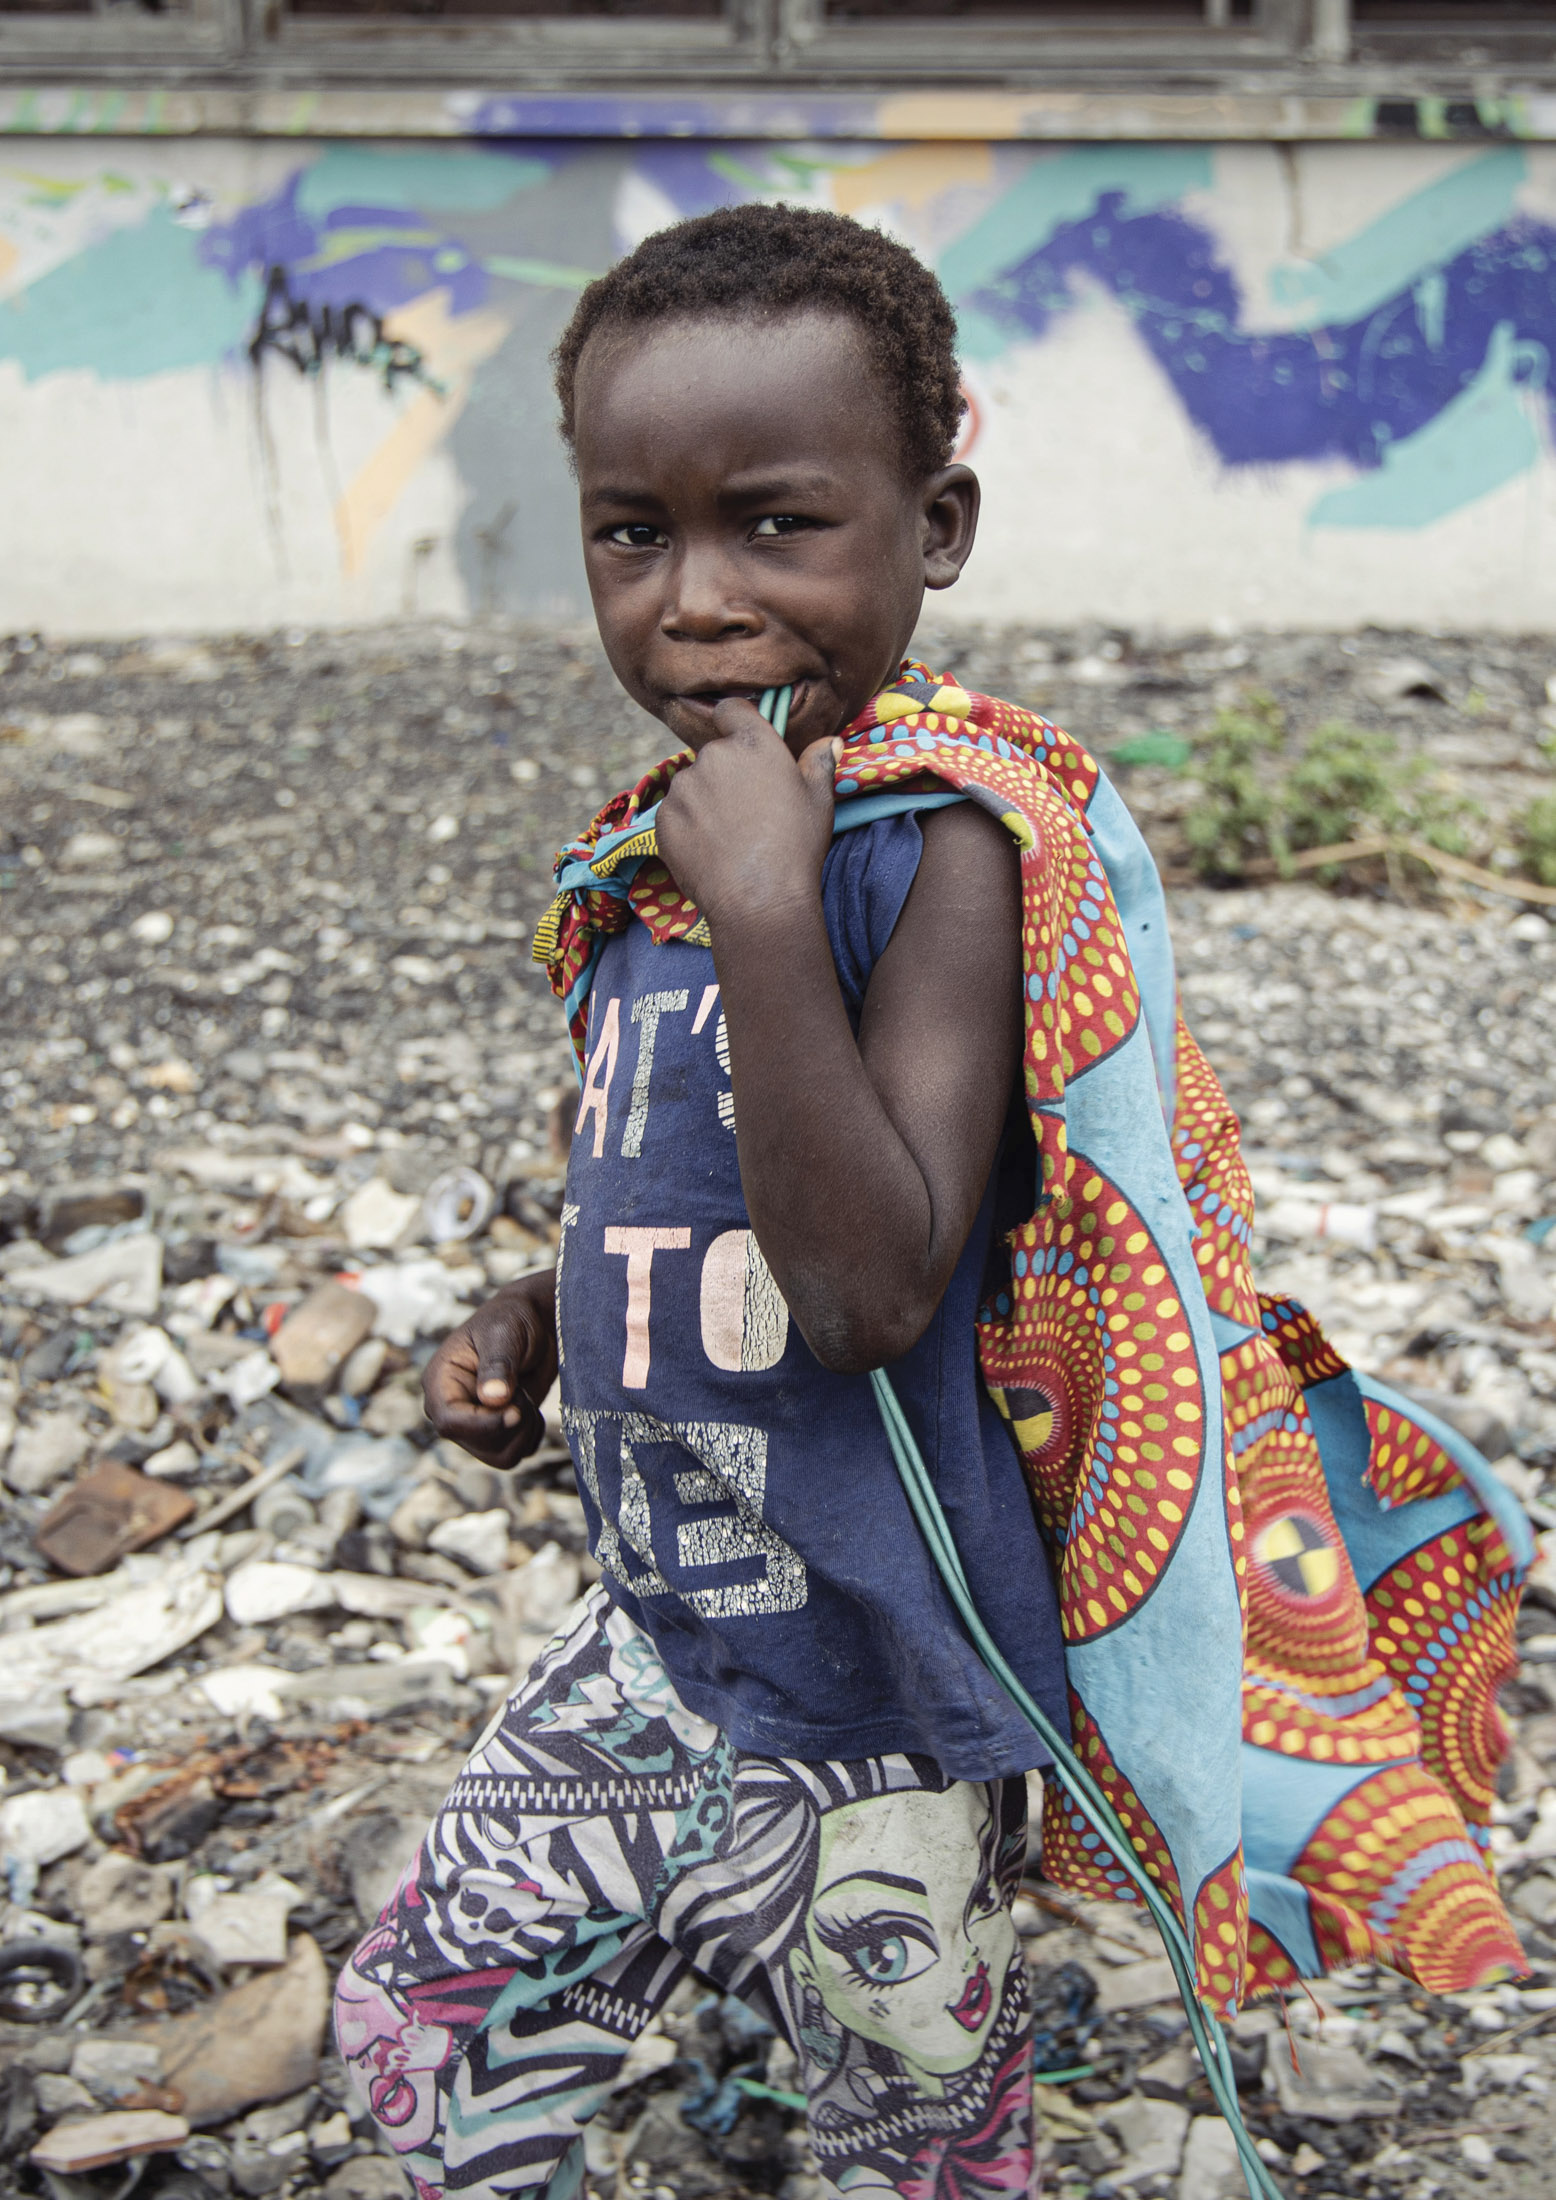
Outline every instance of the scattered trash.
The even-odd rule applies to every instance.
[[[422,1201],[421,1216],[425,1237],[433,1245],[465,1241],[479,1235],[494,1214],[497,1196],[492,1186],[474,1169],[458,1168],[439,1176],[428,1189]]]
[[[148,816],[176,819],[184,852],[70,932],[47,897],[8,897],[20,982],[0,1037],[0,2157],[60,2200],[414,2200],[400,2161],[377,2149],[325,2043],[329,1979],[414,1856],[429,1817],[492,1715],[596,1575],[553,1403],[547,1440],[519,1475],[501,1475],[437,1441],[419,1379],[437,1341],[496,1285],[554,1260],[575,1099],[556,1005],[523,965],[553,851],[590,803],[566,776],[587,760],[604,793],[649,763],[635,713],[611,703],[593,658],[526,642],[526,693],[539,696],[565,768],[531,766],[516,811],[508,751],[460,737],[456,804],[448,750],[395,704],[481,713],[481,643],[450,657],[412,628],[392,645],[412,670],[385,672],[382,637],[339,634],[258,655],[214,642],[195,772],[220,770],[219,833],[265,823],[234,869],[235,842],[204,840],[195,785],[181,657],[127,675],[102,644],[81,734]],[[1312,1305],[1338,1346],[1496,1460],[1544,1540],[1503,1701],[1517,1745],[1502,1775],[1493,1849],[1532,1978],[1446,2003],[1363,1964],[1277,2011],[1246,2011],[1227,2032],[1257,2146],[1294,2191],[1465,2199],[1514,2174],[1464,2153],[1464,2141],[1543,2157],[1543,2088],[1556,2081],[1556,1106],[1549,1085],[1556,928],[1469,877],[1348,871],[1343,893],[1306,884],[1169,892],[1187,1016],[1244,1123],[1261,1289]],[[1293,749],[1341,718],[1388,730],[1401,760],[1474,770],[1510,849],[1541,750],[1548,654],[1533,644],[1254,638],[1198,650],[1064,638],[996,662],[1002,643],[963,633],[954,659],[990,693],[1033,694],[1120,774],[1169,872],[1183,861],[1191,738],[1240,688],[1268,689],[1287,714]],[[1030,1980],[1045,2184],[1056,2200],[1232,2200],[1244,2190],[1154,1934],[1137,1911],[1061,1899],[1030,1875],[1016,1905]],[[793,2054],[739,2008],[689,1979],[634,2045],[587,2134],[589,2184],[602,2200],[817,2200]],[[408,873],[396,832],[329,837],[333,864],[293,863],[322,845],[344,786],[461,817],[461,839],[490,882]],[[31,744],[7,748],[50,871],[90,817],[53,783],[28,793]],[[296,806],[277,813],[252,723],[302,729]],[[59,725],[46,644],[1,676]]]
[[[102,1573],[130,1553],[154,1543],[194,1514],[195,1500],[185,1492],[110,1459],[76,1481],[41,1521],[34,1537],[40,1553],[65,1574],[80,1576]]]
[[[189,2136],[190,2126],[184,2117],[157,2110],[123,2109],[110,2113],[60,2123],[30,2149],[29,2159],[39,2170],[60,2175],[78,2175],[147,2154],[172,2152]]]
[[[270,1344],[283,1381],[294,1392],[322,1393],[345,1362],[373,1330],[377,1310],[372,1297],[329,1280],[317,1286],[284,1320]]]
[[[1272,1237],[1326,1239],[1366,1251],[1374,1250],[1377,1240],[1377,1212],[1373,1206],[1342,1202],[1317,1202],[1286,1196],[1257,1211],[1257,1226]]]
[[[92,1251],[9,1272],[6,1281],[9,1290],[70,1306],[98,1305],[125,1315],[152,1316],[157,1310],[161,1287],[162,1241],[144,1231],[104,1245]]]
[[[189,1921],[214,1958],[224,1965],[240,1964],[261,1967],[283,1964],[287,1958],[287,1922],[291,1911],[306,1902],[302,1888],[272,1872],[235,1891],[223,1891],[211,1876],[197,1875],[187,1882],[183,1900]]]
[[[456,1559],[476,1573],[488,1575],[502,1573],[508,1565],[510,1555],[509,1516],[503,1508],[496,1508],[490,1511],[473,1514],[457,1514],[433,1527],[427,1537],[428,1548]]]
[[[48,1413],[15,1433],[5,1465],[5,1479],[12,1489],[27,1496],[43,1493],[74,1470],[90,1449],[91,1438],[83,1420],[71,1411]]]
[[[26,2025],[54,2023],[73,2007],[87,1988],[81,1961],[75,1949],[59,1941],[18,1939],[0,1945],[0,2020]]]
[[[169,1916],[173,1905],[173,1882],[167,1870],[120,1851],[110,1850],[90,1866],[77,1884],[75,1900],[84,1933],[89,1940],[105,1940],[117,1934],[148,1930]]]
[[[1401,702],[1422,700],[1445,704],[1449,701],[1448,691],[1441,677],[1419,658],[1408,656],[1383,659],[1362,676],[1361,685],[1364,693],[1373,701],[1386,706]]]
[[[398,1193],[384,1178],[374,1177],[359,1187],[345,1202],[339,1212],[347,1243],[353,1251],[389,1251],[402,1241],[423,1212],[419,1199]]]
[[[221,2123],[247,2109],[297,2092],[316,2078],[329,2002],[329,1977],[318,1946],[308,1934],[298,1934],[287,1962],[223,1994],[199,2009],[147,2029],[141,2036],[159,2049],[163,2085],[181,2095],[188,2125],[198,2129]]]

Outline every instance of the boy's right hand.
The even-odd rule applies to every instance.
[[[555,1274],[550,1270],[523,1276],[500,1290],[442,1343],[425,1368],[423,1383],[426,1412],[435,1430],[493,1468],[511,1469],[540,1445],[545,1432],[540,1406],[556,1377],[558,1365],[555,1323]]]

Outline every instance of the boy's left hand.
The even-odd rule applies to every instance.
[[[752,703],[732,697],[719,705],[714,720],[718,733],[676,777],[660,808],[656,831],[660,852],[680,888],[714,926],[724,917],[787,909],[800,899],[814,898],[832,833],[835,765],[842,748],[836,736],[813,741],[797,760]]]

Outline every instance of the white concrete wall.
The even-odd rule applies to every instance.
[[[392,619],[405,613],[577,615],[585,609],[569,480],[553,434],[546,356],[584,279],[662,221],[746,196],[803,197],[891,226],[937,266],[959,311],[974,414],[967,453],[986,483],[985,533],[947,614],[1048,624],[1094,618],[1136,628],[1381,625],[1556,629],[1556,498],[1549,363],[1556,348],[1556,146],[1239,146],[512,141],[506,144],[10,139],[0,154],[0,627],[84,636]]]

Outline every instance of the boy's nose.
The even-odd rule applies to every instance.
[[[661,630],[667,637],[706,641],[760,632],[763,622],[760,612],[740,590],[728,560],[716,553],[685,551],[676,563],[660,621]]]

